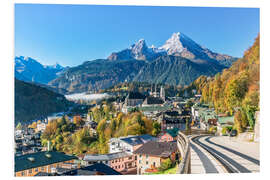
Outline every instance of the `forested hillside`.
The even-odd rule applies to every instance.
[[[135,77],[134,81],[148,82],[153,83],[160,83],[172,85],[186,85],[192,82],[201,75],[213,76],[217,73],[222,71],[226,67],[222,65],[215,61],[197,60],[191,60],[177,56],[163,56],[158,58],[154,61],[150,63],[145,65]]]
[[[30,120],[32,120],[36,118],[40,118],[41,116],[45,116],[51,113],[58,112],[66,110],[71,103],[71,102],[67,101],[63,95],[58,94],[43,87],[34,84],[28,83],[15,79],[15,123],[20,122],[26,122]]]
[[[209,103],[215,108],[217,112],[222,113],[227,113],[235,116],[235,124],[237,128],[240,132],[249,125],[253,129],[255,122],[255,112],[260,110],[259,102],[260,96],[260,57],[259,53],[260,49],[260,35],[256,39],[254,44],[245,52],[243,57],[239,59],[228,69],[224,69],[222,73],[218,73],[215,77],[209,78],[202,76],[195,80],[193,84],[196,88],[202,95],[201,101],[204,103]]]
[[[116,84],[126,81],[131,81],[145,63],[144,61],[132,60],[111,61],[107,60],[99,59],[98,60],[88,61],[78,66],[70,68],[58,78],[50,82],[49,85],[55,88],[59,89],[65,89],[67,92],[72,93],[85,92],[102,89],[107,88]]]

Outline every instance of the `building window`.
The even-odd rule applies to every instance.
[[[154,168],[156,165],[156,163],[154,161],[153,164]]]
[[[139,157],[141,158],[142,156],[140,153]]]
[[[148,155],[146,155],[146,159],[148,159]]]
[[[43,167],[41,167],[41,171],[44,171],[46,169]]]
[[[141,160],[139,160],[139,164],[141,164]]]
[[[146,165],[148,165],[148,161],[146,161]]]
[[[24,171],[22,171],[21,174],[21,176],[24,176]]]
[[[31,174],[32,173],[32,169],[29,169],[28,172],[29,173]]]
[[[38,168],[35,168],[35,172],[38,172]]]

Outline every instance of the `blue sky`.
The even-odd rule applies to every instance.
[[[161,46],[170,37],[173,32],[182,32],[198,43],[216,52],[241,57],[246,49],[251,46],[259,32],[259,9],[255,8],[217,8],[195,7],[169,7],[115,6],[72,5],[55,5],[33,4],[15,4],[15,56],[28,56],[33,58],[44,64],[53,64],[58,63],[65,66],[73,66],[78,65],[85,61],[108,57],[110,53],[124,49],[142,38],[146,40],[147,45]]]

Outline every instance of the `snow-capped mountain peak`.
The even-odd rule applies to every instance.
[[[64,67],[57,63],[56,63],[52,65],[44,65],[45,68],[48,68],[58,70],[62,70]]]
[[[140,53],[142,51],[147,49],[148,48],[144,39],[140,39],[140,40],[131,46],[130,48],[134,54]]]
[[[26,61],[29,60],[29,57],[25,56],[26,57],[21,56],[19,57]]]
[[[133,59],[151,61],[161,56],[165,55],[180,56],[187,59],[191,59],[196,60],[194,59],[207,60],[215,60],[222,61],[220,60],[232,61],[233,57],[212,52],[212,51],[198,44],[190,38],[184,34],[179,32],[177,32],[172,34],[172,35],[165,43],[165,44],[157,48],[153,45],[150,47],[147,46],[145,40],[141,39],[134,44],[128,48],[121,51],[112,53],[108,58],[110,60]]]
[[[180,53],[182,52],[184,48],[180,40],[180,32],[176,32],[178,33],[173,33],[171,37],[166,41],[164,45],[159,48],[162,49],[163,49],[167,51],[168,55],[177,54],[175,53]]]
[[[66,69],[57,63],[54,65],[43,65],[39,62],[37,60],[33,59],[30,57],[18,56],[20,57],[15,57],[15,77],[20,80],[27,81],[38,82],[36,83],[46,84],[50,81],[54,79],[58,76],[58,74],[65,70]]]
[[[143,38],[139,40],[136,44],[145,44],[145,40]]]

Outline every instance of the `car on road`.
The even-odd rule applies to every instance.
[[[237,130],[232,130],[229,135],[231,136],[229,137],[233,137],[237,135]]]

